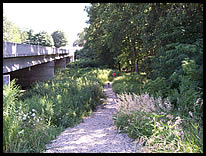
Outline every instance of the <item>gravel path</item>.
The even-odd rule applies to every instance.
[[[113,152],[122,153],[134,153],[135,151],[134,144],[130,138],[126,134],[118,133],[113,124],[112,114],[116,113],[116,107],[115,100],[116,96],[112,90],[111,82],[109,86],[105,83],[104,92],[108,98],[104,102],[105,104],[98,106],[96,111],[92,113],[92,115],[88,117],[84,118],[83,122],[73,128],[68,128],[59,136],[48,145],[47,144],[45,153],[115,153]]]

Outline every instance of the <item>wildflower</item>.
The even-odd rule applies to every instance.
[[[173,119],[173,115],[169,114],[167,116],[165,116],[171,120]]]
[[[189,114],[193,119],[193,115],[191,111],[190,110]]]
[[[176,117],[175,125],[176,123],[177,125],[180,124],[182,119],[178,116],[179,117]]]
[[[18,134],[22,134],[24,131],[25,130],[20,130],[22,131],[18,132]]]
[[[166,115],[166,113],[165,112],[161,112],[160,115]]]
[[[34,113],[30,116],[34,117],[35,115],[35,113]]]
[[[116,75],[116,73],[111,74],[115,77]]]
[[[172,124],[172,122],[170,120],[166,123],[171,126]]]
[[[22,119],[23,121],[26,120],[27,115],[24,114]]]
[[[194,106],[196,106],[201,102],[200,106],[201,104],[202,106],[203,100],[200,98],[198,98],[195,103]]]
[[[22,119],[23,121],[27,119],[26,118],[25,115]]]

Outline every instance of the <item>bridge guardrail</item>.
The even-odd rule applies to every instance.
[[[69,54],[69,50],[65,49],[61,49],[49,47],[38,45],[32,45],[19,43],[3,42],[3,58],[20,57],[33,56],[44,55],[61,54]]]

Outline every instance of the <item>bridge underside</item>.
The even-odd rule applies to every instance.
[[[17,79],[17,84],[21,85],[21,86],[23,89],[29,87],[33,82],[40,81],[46,81],[52,78],[57,70],[60,68],[65,68],[67,63],[71,62],[70,61],[70,57],[65,57],[67,58],[63,58],[56,60],[54,60],[49,62],[43,63],[28,67],[18,70],[6,73],[3,78],[3,85],[5,84],[9,84],[10,82],[10,80]]]

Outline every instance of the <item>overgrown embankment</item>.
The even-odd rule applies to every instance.
[[[119,73],[117,77],[113,79],[113,89],[117,94],[118,98],[117,102],[119,106],[118,113],[114,117],[116,127],[122,131],[125,132],[139,144],[139,149],[143,152],[150,152],[154,153],[158,152],[176,152],[203,153],[203,104],[202,93],[197,90],[193,82],[185,76],[182,76],[181,85],[177,89],[173,89],[166,85],[165,79],[150,80],[141,75],[134,73]]]
[[[102,94],[103,84],[108,78],[109,70],[94,68],[80,68],[73,66],[60,71],[59,71],[57,75],[51,80],[47,82],[39,82],[33,85],[31,89],[26,93],[24,95],[20,94],[20,87],[16,85],[14,81],[12,82],[10,87],[4,86],[3,93],[3,152],[40,152],[45,149],[45,145],[55,138],[62,131],[67,127],[71,127],[80,122],[83,117],[89,115],[94,110],[97,105],[101,104],[100,98],[104,96]]]

